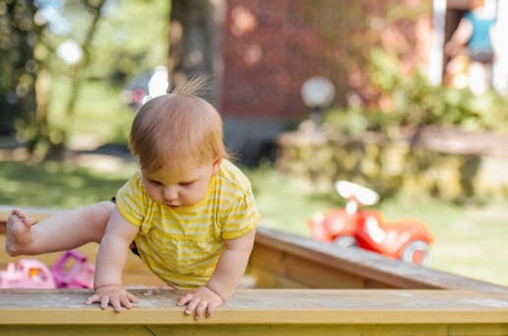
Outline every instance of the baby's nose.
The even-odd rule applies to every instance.
[[[174,200],[178,198],[178,192],[177,188],[172,186],[168,186],[163,189],[163,198],[166,200]]]

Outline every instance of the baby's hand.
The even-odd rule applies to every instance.
[[[119,312],[123,309],[122,307],[129,309],[132,307],[131,303],[134,303],[138,301],[136,297],[132,294],[123,289],[121,285],[108,285],[97,288],[92,296],[88,298],[85,304],[100,303],[100,309],[106,309],[110,305],[112,306],[115,312]]]
[[[194,314],[194,319],[200,319],[203,315],[204,312],[208,318],[214,312],[217,307],[221,305],[224,301],[219,295],[207,287],[205,286],[196,289],[189,293],[185,294],[178,300],[177,305],[182,306],[188,305],[184,311],[185,314],[190,315]]]

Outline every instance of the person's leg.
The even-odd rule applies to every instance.
[[[487,89],[491,89],[494,87],[493,80],[493,64],[491,63],[487,63],[483,64],[485,71],[484,69],[486,76],[486,81]]]
[[[488,81],[486,69],[483,63],[477,62],[471,62],[470,67],[470,79],[469,77],[470,83],[470,89],[473,94],[477,95],[485,93],[488,87]]]
[[[106,225],[112,210],[115,205],[111,202],[102,202],[72,210],[62,212],[36,223],[20,210],[13,210],[8,220],[5,247],[8,254],[12,256],[23,255],[32,255],[51,252],[68,250],[78,247],[90,242],[100,242],[104,233]]]

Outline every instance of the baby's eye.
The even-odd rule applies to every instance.
[[[161,182],[153,180],[148,180],[150,184],[154,185],[155,186],[161,186],[162,184]]]
[[[194,182],[183,182],[178,184],[183,187],[187,187],[191,186]]]

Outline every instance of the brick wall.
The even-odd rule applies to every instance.
[[[303,116],[307,113],[300,96],[300,88],[305,79],[315,75],[321,75],[330,79],[336,86],[338,104],[344,104],[348,90],[369,89],[365,77],[350,74],[363,70],[371,47],[377,45],[394,50],[402,57],[406,70],[422,64],[425,60],[428,44],[428,36],[422,35],[422,30],[429,32],[430,16],[419,18],[392,18],[397,12],[387,7],[395,5],[406,6],[405,13],[417,10],[425,0],[395,0],[388,3],[375,0],[349,1],[344,0],[228,0],[222,43],[224,70],[222,76],[222,112],[224,116],[253,119],[292,119]]]
[[[288,0],[274,0],[270,1],[256,0],[229,0],[228,5],[226,26],[223,39],[224,61],[222,109],[225,116],[231,116],[251,118],[291,118],[300,116],[306,112],[300,97],[300,87],[305,79],[313,75],[327,75],[322,58],[325,42],[316,35],[313,28],[296,12],[295,5],[296,1]]]

